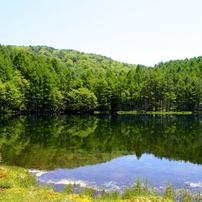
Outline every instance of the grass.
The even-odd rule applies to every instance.
[[[130,111],[117,111],[116,113],[119,115],[136,115],[141,114],[156,115],[190,115],[193,113],[190,111],[148,111],[142,110],[140,111],[132,110]],[[109,112],[105,111],[94,111],[94,114],[109,114]]]
[[[190,111],[170,111],[166,112],[160,111],[154,112],[156,111],[147,111],[146,114],[157,115],[190,115],[193,113]]]
[[[106,202],[110,201],[113,202],[137,202],[135,201],[144,202],[162,202],[171,202],[176,200],[184,202],[195,201],[201,201],[202,197],[200,192],[193,197],[192,193],[183,189],[180,190],[179,189],[176,196],[176,190],[170,185],[167,186],[163,194],[159,195],[153,188],[149,187],[147,183],[142,183],[139,178],[135,183],[134,186],[125,190],[122,194],[115,192],[110,193],[103,191],[98,191],[91,188],[86,188],[82,190],[78,194],[74,194],[73,185],[67,185],[65,189],[61,192],[55,192],[52,188],[48,187],[39,187],[35,177],[31,175],[28,171],[22,168],[2,165],[0,168],[0,201],[5,202],[66,202]]]
[[[123,115],[132,114],[130,115],[134,114],[140,114],[140,112],[136,111],[119,111],[116,113],[120,115]]]
[[[26,170],[25,169],[16,167],[0,166],[0,201],[5,202],[54,202],[61,202],[70,201],[75,202],[73,201],[89,202],[93,200],[90,197],[82,195],[71,194],[67,194],[56,192],[51,188],[49,187],[38,187],[37,182],[34,176],[33,176]]]
[[[141,114],[156,115],[190,115],[193,113],[190,111],[118,111],[117,114],[121,115],[125,115],[129,114],[133,115],[134,114]]]

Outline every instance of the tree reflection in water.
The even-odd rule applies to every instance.
[[[123,115],[119,116],[83,115],[72,115],[70,116],[32,116],[2,117],[0,120],[0,153],[5,163],[9,165],[15,165],[27,168],[49,169],[62,168],[73,168],[82,166],[95,164],[108,161],[114,158],[128,154],[135,154],[139,160],[144,153],[152,154],[159,158],[163,158],[187,161],[198,164],[202,164],[202,127],[200,118],[192,116],[173,116]]]

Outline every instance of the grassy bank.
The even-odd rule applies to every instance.
[[[72,194],[66,194],[55,192],[51,188],[45,187],[39,187],[37,186],[37,182],[34,176],[30,175],[28,171],[21,168],[15,167],[1,166],[0,169],[0,201],[5,202],[42,202],[63,201],[61,202],[68,201],[91,201],[91,198],[87,196],[83,196]]]
[[[67,201],[74,202],[92,202],[96,201],[100,202],[109,201],[123,201],[127,202],[144,201],[154,201],[159,202],[163,201],[166,202],[173,201],[176,197],[174,190],[172,186],[168,186],[162,196],[159,196],[154,189],[152,189],[146,184],[142,184],[138,179],[132,188],[126,189],[122,195],[117,192],[111,193],[107,193],[103,191],[102,194],[97,195],[95,190],[88,188],[84,189],[78,194],[74,194],[73,190],[73,186],[69,185],[65,188],[63,192],[55,192],[52,188],[48,187],[39,187],[37,184],[36,178],[33,176],[26,170],[22,168],[5,166],[1,165],[0,168],[0,201],[5,202],[23,202],[27,201],[32,202],[55,202],[59,201],[63,202]],[[193,201],[193,196],[185,192],[181,192],[180,201]],[[199,194],[195,201],[199,201],[201,200],[200,196]]]

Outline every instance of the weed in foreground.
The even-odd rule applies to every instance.
[[[175,192],[173,186],[170,184],[168,184],[165,189],[164,194],[163,193],[164,198],[172,200],[176,199],[175,198]]]
[[[126,189],[122,195],[122,199],[128,199],[133,197],[142,196],[157,196],[157,194],[155,190],[149,187],[147,182],[143,183],[142,183],[140,179],[137,179],[137,180],[133,186],[133,187]]]

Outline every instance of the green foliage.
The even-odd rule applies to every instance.
[[[95,194],[96,194],[96,190],[92,188],[86,188],[80,192],[80,195],[83,195],[88,196],[94,198]]]
[[[123,199],[129,199],[133,197],[144,196],[156,196],[157,194],[154,188],[153,189],[146,183],[142,183],[140,179],[137,179],[137,181],[135,183],[132,187],[133,188],[129,188],[125,190],[122,196]]]
[[[18,187],[25,188],[29,187],[34,186],[37,184],[35,177],[30,175],[29,172],[24,170],[24,169],[16,167],[1,166],[0,169],[0,190],[2,186],[3,187],[8,188],[13,188]]]
[[[96,110],[113,112],[120,111],[142,111],[185,111],[200,112],[202,107],[202,57],[182,60],[171,61],[157,64],[153,67],[147,67],[140,65],[134,65],[121,63],[100,55],[88,54],[72,50],[58,50],[51,47],[41,46],[18,47],[12,46],[0,46],[0,112],[11,111],[21,111],[46,113],[66,111],[73,111],[75,112]]]
[[[111,192],[111,193],[103,191],[102,195],[98,198],[98,201],[121,201],[121,195],[117,192]]]
[[[74,192],[74,188],[72,184],[68,184],[63,190],[64,193],[71,194]]]
[[[175,198],[175,194],[173,186],[170,184],[166,186],[164,193],[164,197],[167,199],[174,200]]]
[[[26,170],[22,168],[5,166],[4,165],[0,167],[0,201],[9,202],[13,201],[18,202],[28,202],[26,201],[35,202],[41,201],[46,202],[51,202],[56,201],[54,202],[67,201],[84,201],[89,202],[93,200],[89,197],[85,196],[81,196],[74,194],[70,194],[54,192],[52,188],[46,187],[38,187],[37,182],[34,176],[30,175],[30,173]]]
[[[77,89],[74,89],[68,93],[67,98],[67,104],[69,108],[70,111],[77,111],[81,112],[90,111],[94,110],[97,106],[97,99],[93,92],[92,92],[86,88],[81,88]]]

